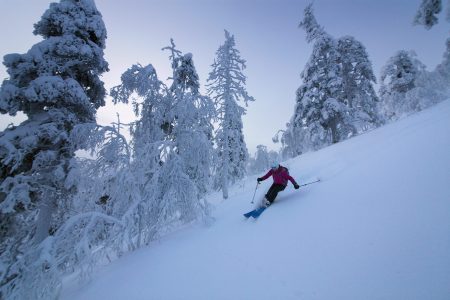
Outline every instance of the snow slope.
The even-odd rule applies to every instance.
[[[292,176],[301,184],[319,177],[323,182],[295,190],[290,186],[280,194],[277,201],[256,221],[243,219],[242,214],[251,209],[250,201],[257,183],[254,176],[232,190],[230,199],[217,204],[213,212],[215,222],[209,226],[196,226],[182,230],[125,257],[97,271],[89,284],[77,288],[74,281],[66,283],[61,299],[347,299],[450,299],[450,99],[434,107],[392,124],[313,153],[308,153],[286,163]],[[257,198],[261,198],[270,185],[272,180],[266,180],[257,191]]]

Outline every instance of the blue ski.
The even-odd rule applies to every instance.
[[[263,213],[266,208],[267,207],[262,207],[255,209],[249,212],[244,214],[245,217],[247,218],[252,217],[256,219],[257,218]]]

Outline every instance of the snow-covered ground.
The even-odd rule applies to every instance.
[[[314,153],[309,153],[285,163],[293,177],[301,184],[319,178],[323,181],[294,191],[292,184],[280,194],[276,202],[256,221],[246,219],[241,215],[252,208],[251,202],[257,178],[253,176],[233,189],[228,201],[216,201],[213,212],[214,222],[209,226],[201,225],[181,230],[96,271],[91,282],[80,287],[73,281],[66,282],[61,299],[344,299],[450,299],[450,99],[432,108],[381,128]],[[263,182],[257,191],[256,198],[260,199],[271,184],[270,179]]]

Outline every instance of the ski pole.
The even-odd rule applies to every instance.
[[[300,185],[299,187],[305,186],[315,183],[320,182],[320,179],[318,179],[318,180],[304,184]]]
[[[254,201],[254,200],[256,193],[257,188],[258,188],[259,183],[258,181],[254,192],[254,194],[251,202],[253,205]]]

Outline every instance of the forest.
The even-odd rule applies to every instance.
[[[450,38],[446,41],[442,61],[433,71],[427,71],[424,65],[412,51],[400,50],[386,62],[379,79],[380,89],[375,91],[376,77],[364,45],[352,36],[333,37],[316,21],[312,3],[306,7],[300,25],[313,49],[301,75],[302,84],[297,89],[294,109],[286,127],[279,130],[272,140],[281,144],[280,152],[269,151],[266,145],[259,145],[254,156],[250,155],[245,142],[242,118],[255,100],[248,92],[246,86],[246,61],[240,54],[234,35],[225,29],[223,43],[217,47],[203,95],[192,55],[177,48],[174,39],[164,48],[172,74],[168,82],[159,78],[153,65],[134,64],[122,73],[119,84],[107,92],[100,76],[109,70],[104,53],[106,45],[107,29],[93,0],[62,0],[51,4],[34,27],[33,34],[43,38],[23,54],[12,53],[4,56],[3,61],[9,77],[3,80],[0,91],[0,113],[14,116],[21,111],[28,118],[20,124],[8,126],[0,135],[0,299],[45,299],[57,297],[62,277],[75,273],[86,277],[97,265],[104,265],[181,227],[196,222],[210,223],[210,205],[205,197],[213,191],[221,191],[223,199],[229,198],[229,188],[247,176],[266,170],[272,161],[283,161],[346,140],[432,106],[448,98],[450,94]],[[97,124],[96,111],[104,106],[107,94],[116,102],[132,106],[136,118],[135,122],[124,124],[119,119],[108,126]],[[423,0],[414,22],[431,29],[443,7],[441,1]],[[89,156],[79,155],[81,150]]]

